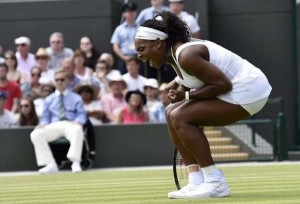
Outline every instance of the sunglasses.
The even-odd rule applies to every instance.
[[[31,76],[34,77],[36,76],[41,77],[41,74],[33,73],[32,72]]]
[[[25,107],[23,108],[28,108],[29,106],[29,104],[24,104],[22,105],[21,103],[20,107],[22,108]]]
[[[52,41],[51,44],[60,44],[62,42],[60,41]]]
[[[19,44],[16,46],[21,46],[22,47],[26,46],[26,44],[22,43],[23,44]]]
[[[57,82],[61,81],[59,82],[64,82],[66,80],[63,78],[56,78],[55,81]]]
[[[48,59],[48,57],[42,56],[38,57],[36,57],[36,60],[41,60],[39,59],[44,60]]]
[[[5,59],[10,60],[8,59],[12,60],[15,58],[12,57],[5,57]]]
[[[84,93],[82,92],[87,93],[93,93],[93,91],[89,89],[81,89],[83,90],[79,90],[79,94]]]

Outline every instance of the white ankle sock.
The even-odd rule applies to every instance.
[[[213,165],[209,166],[202,168],[201,169],[203,173],[205,183],[206,182],[213,181],[217,179],[218,180],[221,176],[222,178],[222,174],[219,169],[214,166],[216,165]]]
[[[203,183],[204,179],[203,176],[202,171],[198,171],[200,172],[193,172],[189,173],[189,183],[194,183],[192,184],[198,185],[202,183]]]

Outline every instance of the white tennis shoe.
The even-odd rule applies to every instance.
[[[200,187],[201,184],[197,185],[192,183],[190,183],[188,184],[179,190],[177,191],[173,191],[168,193],[168,198],[172,199],[181,198],[186,198],[186,194],[189,192],[191,192],[199,187]]]
[[[59,171],[58,167],[56,163],[51,163],[49,164],[44,167],[40,169],[39,168],[39,173],[44,174],[57,173]]]
[[[214,181],[205,183],[203,183],[196,189],[192,191],[186,193],[184,198],[192,198],[190,199],[197,198],[218,198],[225,197],[229,195],[230,195],[230,188],[229,188],[225,179],[226,178],[223,178],[218,181]]]

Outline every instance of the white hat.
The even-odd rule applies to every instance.
[[[113,71],[111,74],[107,75],[107,78],[109,81],[108,85],[111,86],[112,83],[117,82],[121,82],[125,90],[126,86],[127,88],[127,84],[126,82],[123,78],[120,72],[117,70],[118,71]]]
[[[148,78],[150,79],[146,79],[144,86],[145,88],[146,86],[158,89],[159,85],[157,80],[153,78]]]
[[[22,36],[20,37],[15,39],[15,43],[16,45],[23,44],[30,45],[31,43],[30,39],[28,37]]]
[[[169,0],[169,3],[183,3],[183,0]]]

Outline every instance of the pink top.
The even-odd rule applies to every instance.
[[[142,123],[146,122],[146,114],[147,113],[143,112],[142,113],[138,115],[134,115],[133,113],[128,110],[128,107],[126,107],[123,109],[122,116],[122,124],[127,124]]]
[[[112,93],[106,93],[108,94],[104,94],[101,98],[101,104],[104,112],[105,111],[106,113],[108,118],[112,121],[116,118],[119,111],[127,104],[125,100],[125,97],[119,98],[115,98]]]

